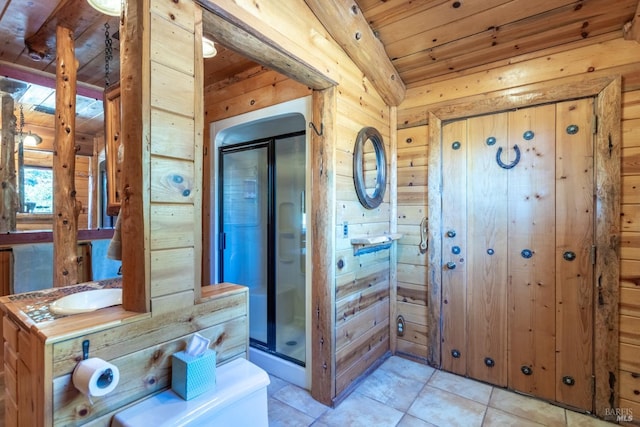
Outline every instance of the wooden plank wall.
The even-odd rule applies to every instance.
[[[389,335],[390,291],[390,250],[355,256],[350,240],[354,237],[373,236],[390,232],[390,202],[389,179],[383,202],[376,209],[366,210],[358,201],[353,181],[353,150],[358,132],[365,126],[374,126],[383,137],[386,152],[390,154],[389,109],[377,95],[364,92],[358,83],[348,80],[341,83],[337,98],[336,128],[337,132],[336,163],[336,234],[335,238],[336,276],[335,290],[336,312],[336,341],[335,346],[336,396],[344,391],[377,360],[390,349]],[[390,163],[390,155],[387,155],[387,169]]]
[[[217,292],[230,292],[226,295],[196,305],[191,309],[179,309],[142,320],[125,323],[112,328],[53,343],[45,353],[51,358],[45,364],[53,380],[50,397],[53,425],[75,425],[108,426],[114,413],[134,402],[171,386],[171,354],[184,349],[192,334],[196,332],[211,340],[210,348],[216,351],[216,363],[220,365],[239,357],[248,358],[248,289],[224,284]],[[99,357],[117,366],[120,372],[120,380],[116,389],[105,397],[94,398],[93,405],[72,386],[71,374],[82,354],[82,340],[90,340],[91,357]]]
[[[352,63],[344,61],[339,64],[344,68],[344,80],[340,83],[337,95],[336,131],[338,144],[336,151],[336,246],[335,258],[325,262],[345,262],[342,269],[336,268],[335,287],[336,306],[335,343],[336,388],[332,393],[333,398],[347,390],[351,384],[389,350],[390,270],[390,250],[354,257],[350,238],[360,236],[372,236],[390,232],[390,192],[388,187],[382,204],[377,209],[367,210],[360,205],[354,189],[352,170],[352,157],[356,136],[362,127],[375,126],[383,137],[387,152],[387,168],[390,164],[390,124],[389,109],[375,92],[368,87],[369,83]],[[211,122],[311,94],[309,88],[275,72],[259,68],[252,72],[205,88],[205,141],[209,142],[208,127]],[[210,182],[209,161],[205,155],[205,183]],[[343,236],[344,222],[348,224],[348,236]],[[318,127],[323,118],[313,118]],[[334,283],[313,285],[334,287]],[[210,147],[206,152],[210,153],[216,147]]]
[[[631,408],[634,413],[640,413],[640,398],[637,393],[640,388],[640,336],[637,332],[640,328],[640,252],[638,248],[640,240],[640,171],[638,158],[640,154],[640,59],[640,43],[622,40],[621,36],[608,34],[588,41],[578,42],[570,46],[558,47],[541,52],[512,58],[510,64],[496,63],[480,70],[452,74],[444,78],[424,81],[409,88],[406,99],[398,109],[399,145],[398,153],[399,161],[398,173],[401,177],[402,134],[423,133],[421,126],[428,125],[428,110],[454,103],[463,99],[481,101],[484,93],[539,83],[565,77],[583,75],[587,78],[609,75],[623,75],[622,130],[622,225],[620,304],[620,378],[616,379],[620,389],[620,407]],[[422,264],[417,260],[407,264],[399,257],[399,277],[403,269],[411,268],[420,269]],[[402,220],[402,187],[409,187],[408,183],[402,184],[399,177],[399,225]],[[409,353],[422,357],[423,348],[414,346]],[[410,277],[418,281],[426,276],[417,269]],[[399,314],[408,313],[403,304],[399,304]],[[398,299],[403,285],[399,278]],[[410,243],[405,236],[400,246]]]
[[[398,232],[404,236],[398,241],[398,271],[396,305],[398,314],[405,319],[405,331],[403,337],[398,337],[396,351],[413,355],[422,359],[427,359],[427,317],[426,313],[427,295],[427,252],[420,250],[421,235],[420,230],[422,220],[427,217],[427,175],[428,125],[398,130],[397,167],[398,184],[397,201]]]
[[[622,102],[622,145],[621,162],[622,184],[621,223],[622,236],[621,255],[620,318],[620,406],[633,408],[634,413],[640,413],[640,358],[640,195],[634,183],[640,181],[640,163],[638,157],[640,153],[640,89],[623,93]]]
[[[310,88],[276,72],[257,65],[256,67],[241,74],[210,85],[204,89],[205,121],[205,129],[213,122],[281,103],[312,94]]]
[[[150,191],[149,245],[150,251],[150,286],[151,310],[154,316],[175,308],[192,306],[199,295],[200,284],[201,218],[201,203],[202,187],[197,182],[202,170],[202,87],[201,44],[201,15],[199,9],[192,3],[177,4],[171,1],[151,2],[150,11],[150,70],[151,74],[150,119],[151,142],[150,147],[150,166],[146,170]]]

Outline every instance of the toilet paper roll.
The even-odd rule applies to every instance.
[[[118,383],[119,379],[119,371],[116,366],[99,358],[89,358],[79,362],[74,371],[72,377],[73,384],[78,390],[89,397],[94,397],[103,396],[114,390]]]

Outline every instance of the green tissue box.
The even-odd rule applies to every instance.
[[[172,390],[184,399],[189,400],[215,387],[216,383],[216,351],[207,349],[204,354],[197,356],[186,354],[183,350],[172,355]]]

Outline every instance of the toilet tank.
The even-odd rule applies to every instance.
[[[187,401],[170,390],[155,395],[116,414],[111,423],[111,427],[188,426],[243,426],[268,427],[267,394],[267,387],[270,381],[265,371],[245,359],[237,359],[217,368],[216,372],[217,382],[213,389]]]

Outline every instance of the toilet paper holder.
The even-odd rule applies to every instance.
[[[102,389],[106,388],[113,382],[114,376],[113,372],[111,368],[107,368],[100,376],[97,381],[98,387]],[[87,360],[89,357],[89,352],[90,340],[84,340],[82,343],[83,360]]]
[[[83,360],[87,360],[89,357],[89,352],[90,340],[84,340],[82,343],[82,348],[83,354],[82,358]]]

